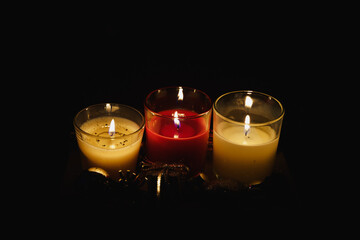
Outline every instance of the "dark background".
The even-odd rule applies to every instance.
[[[285,115],[278,150],[284,153],[301,200],[306,202],[310,197],[307,191],[309,181],[306,173],[309,150],[305,140],[307,119],[305,115],[305,109],[308,103],[303,97],[311,94],[310,87],[316,77],[310,74],[315,67],[317,56],[312,50],[316,44],[315,30],[309,30],[301,18],[293,18],[289,15],[284,18],[265,19],[229,17],[224,19],[212,18],[187,23],[181,19],[169,21],[154,17],[141,19],[120,17],[94,18],[72,18],[56,22],[51,28],[49,53],[52,57],[47,85],[49,92],[45,94],[55,102],[55,117],[60,125],[60,143],[53,147],[58,154],[51,164],[55,178],[54,185],[60,186],[68,157],[73,128],[72,121],[76,113],[87,106],[98,103],[115,102],[132,106],[143,112],[143,101],[149,92],[161,87],[182,85],[199,89],[207,93],[213,101],[222,94],[231,91],[248,89],[266,93],[278,99],[285,107]],[[54,193],[60,188],[55,187]]]

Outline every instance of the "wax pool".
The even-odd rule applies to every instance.
[[[97,136],[90,136],[83,134],[82,139],[78,138],[78,143],[79,147],[86,158],[86,163],[87,167],[99,167],[105,170],[112,178],[117,179],[118,177],[118,169],[135,171],[136,164],[141,143],[141,138],[138,139],[137,136],[129,135],[139,129],[139,125],[130,120],[124,118],[109,116],[104,117],[100,117],[92,119],[82,124],[80,128],[86,132]],[[114,119],[115,125],[115,133],[109,135],[109,130],[112,119]]]
[[[251,127],[246,136],[244,127],[231,125],[225,122],[218,124],[217,129],[214,129],[214,138],[213,161],[215,173],[221,177],[236,180],[245,184],[257,184],[262,182],[267,176],[271,174],[276,154],[278,142],[279,139],[272,128],[268,126],[264,127]]]
[[[179,122],[174,122],[174,118],[166,118],[159,116],[153,116],[151,120],[147,121],[146,130],[146,143],[147,155],[150,162],[173,163],[177,163],[184,164],[190,168],[190,174],[194,175],[199,174],[205,163],[206,156],[209,133],[205,118],[184,119],[184,117],[190,117],[198,114],[189,110],[177,109],[173,109],[171,110],[162,111],[158,113],[167,116],[174,117],[174,113],[177,112]]]

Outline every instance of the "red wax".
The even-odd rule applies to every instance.
[[[184,164],[190,168],[190,174],[194,175],[199,174],[203,167],[205,162],[208,142],[209,132],[208,125],[204,117],[194,118],[190,117],[198,114],[191,111],[180,109],[173,109],[160,112],[158,114],[169,116],[172,118],[166,118],[158,116],[154,116],[151,120],[147,121],[146,128],[146,139],[147,153],[148,157],[151,162],[176,163],[180,163]],[[178,121],[174,120],[174,114],[176,110],[178,114]]]

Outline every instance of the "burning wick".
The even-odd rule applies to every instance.
[[[178,117],[178,113],[179,112],[175,111],[174,116],[174,123],[177,128],[178,131],[181,125]]]
[[[109,131],[110,132],[108,132],[111,137],[113,137],[115,133],[115,124],[114,119],[112,119],[110,124]]]
[[[245,136],[249,136],[248,135],[250,128],[250,124],[249,126],[250,122],[250,116],[248,115],[246,115],[245,120],[245,124],[244,128],[245,132]]]

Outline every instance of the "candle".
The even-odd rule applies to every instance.
[[[162,117],[155,116],[147,124],[146,132],[147,146],[147,154],[150,160],[163,163],[177,163],[184,164],[189,167],[193,175],[200,172],[205,162],[208,142],[209,133],[205,119],[197,118],[185,121],[182,119],[174,118],[170,120]],[[176,113],[184,118],[197,115],[195,112],[181,109],[174,109],[172,110],[160,111],[159,114],[170,117],[176,116]]]
[[[95,105],[90,107],[85,111],[80,112],[75,119],[74,123],[77,134],[77,140],[80,149],[85,158],[84,164],[86,168],[99,168],[104,170],[111,178],[116,179],[119,177],[118,170],[128,170],[135,171],[138,155],[140,149],[144,123],[140,123],[144,121],[142,115],[136,110],[124,105],[118,105],[112,104],[112,108]],[[101,109],[104,113],[92,118],[89,112],[94,111],[93,108]],[[129,112],[140,115],[137,119],[130,120]],[[85,115],[89,119],[80,121]],[[128,118],[122,116],[126,115]],[[127,114],[123,113],[128,112]]]
[[[214,171],[219,178],[234,180],[247,186],[261,183],[265,178],[271,174],[277,150],[284,111],[279,101],[268,95],[261,93],[250,91],[237,91],[222,95],[216,101],[214,105],[214,117],[213,158],[213,163]]]
[[[277,138],[274,130],[270,127],[254,128],[246,135],[246,127],[235,127],[224,122],[219,124],[214,132],[213,140],[214,144],[213,154],[214,158],[214,167],[216,174],[226,178],[234,179],[243,183],[254,184],[261,183],[266,176],[270,175],[276,154],[279,137]]]
[[[150,163],[171,164],[181,164],[188,167],[190,175],[194,176],[200,173],[205,163],[207,151],[210,124],[211,110],[211,101],[209,97],[201,91],[195,89],[182,87],[170,87],[153,91],[147,97],[145,101],[146,135],[146,146],[147,158]]]

